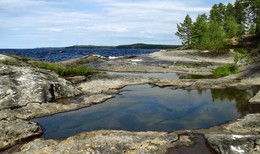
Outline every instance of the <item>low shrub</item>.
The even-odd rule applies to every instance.
[[[44,62],[40,62],[33,65],[36,65],[34,66],[39,68],[51,70],[62,76],[69,76],[82,75],[86,76],[91,74],[96,73],[95,71],[89,68],[80,66],[72,67],[65,66],[67,67],[57,64]]]
[[[239,73],[240,71],[239,67],[237,65],[233,64],[228,64],[220,66],[214,70],[213,71],[213,75],[217,78],[230,75],[233,74]]]

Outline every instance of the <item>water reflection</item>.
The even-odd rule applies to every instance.
[[[223,90],[213,89],[211,90],[213,102],[218,101],[228,100],[229,101],[234,101],[236,102],[236,106],[238,110],[238,112],[244,115],[248,113],[252,113],[259,112],[260,110],[260,106],[258,105],[250,105],[248,102],[249,99],[253,96],[259,91],[260,87],[259,87],[256,86],[249,89],[243,89],[231,88],[221,89]]]
[[[181,129],[194,129],[205,128],[220,124],[238,118],[243,114],[249,112],[247,105],[248,99],[252,96],[255,91],[253,90],[226,89],[212,90],[208,89],[202,90],[191,90],[177,89],[173,90],[169,87],[164,88],[154,87],[147,85],[136,85],[123,88],[121,94],[116,96],[112,99],[108,100],[104,103],[80,110],[63,113],[52,116],[37,119],[33,120],[41,124],[45,130],[43,137],[46,138],[54,138],[58,139],[67,137],[81,132],[94,130],[109,129],[135,131],[173,131]]]

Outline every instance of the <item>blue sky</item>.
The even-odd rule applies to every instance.
[[[196,16],[201,13],[208,12],[213,4],[222,2],[226,4],[229,2],[233,3],[234,0],[171,0],[0,0],[0,48],[24,48],[47,47],[61,47],[73,45],[115,45],[137,43],[172,44],[181,44],[179,39],[174,34],[176,31],[176,24],[183,21],[184,17],[188,14],[195,20]]]

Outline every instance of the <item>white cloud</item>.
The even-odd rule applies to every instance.
[[[78,44],[82,43],[89,44],[120,44],[141,42],[148,43],[175,44],[181,43],[174,35],[176,28],[176,23],[182,22],[186,14],[190,14],[194,20],[198,13],[208,12],[210,5],[203,5],[204,1],[198,1],[166,0],[162,1],[154,0],[133,0],[77,0],[73,1],[65,0],[53,1],[55,0],[0,0],[0,18],[1,22],[0,27],[1,34],[0,41],[3,47],[9,43],[12,38],[14,43],[9,45],[15,45],[15,41],[24,43],[17,44],[18,47],[21,44],[29,47],[34,45],[31,41],[44,38],[42,36],[49,38],[42,40],[43,44],[48,44],[52,45],[53,43],[47,41],[57,41],[57,46],[66,46],[70,40],[72,44]],[[33,37],[29,40],[28,37]]]

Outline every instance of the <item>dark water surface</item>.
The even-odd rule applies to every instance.
[[[182,129],[193,129],[206,128],[224,123],[236,119],[245,114],[251,112],[259,112],[260,108],[255,107],[248,104],[248,100],[257,92],[258,88],[253,88],[249,90],[242,90],[233,88],[213,90],[208,89],[202,90],[192,90],[176,89],[174,90],[169,87],[164,88],[154,87],[150,85],[136,85],[123,88],[121,93],[113,98],[101,104],[71,112],[62,113],[51,116],[35,119],[33,121],[38,122],[44,129],[43,138],[63,139],[81,132],[94,130],[107,129],[134,131],[167,131],[169,132]]]
[[[66,60],[79,57],[88,55],[97,54],[103,56],[127,56],[144,54],[148,54],[153,52],[160,51],[157,49],[81,49],[61,48],[38,48],[34,49],[0,49],[0,53],[11,54],[37,59],[41,60],[50,61],[56,61],[54,62]]]

